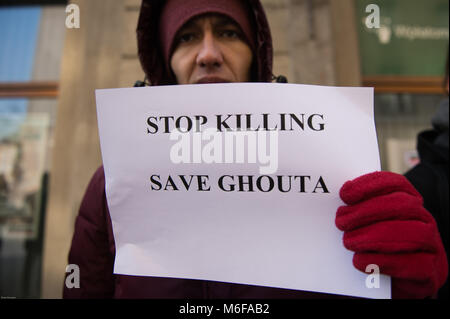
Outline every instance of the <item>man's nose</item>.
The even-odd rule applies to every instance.
[[[212,33],[206,33],[203,38],[200,49],[197,56],[197,64],[202,67],[220,67],[223,62],[223,58],[221,50],[219,45],[214,37]]]

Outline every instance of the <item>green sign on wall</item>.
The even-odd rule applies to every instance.
[[[449,0],[355,0],[358,26],[362,67],[363,76],[443,76],[447,58],[449,34]],[[369,16],[369,26],[373,26],[373,10],[365,11],[372,4],[378,6],[380,15],[379,28],[369,28],[367,22]]]

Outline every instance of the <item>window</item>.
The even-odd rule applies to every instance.
[[[65,6],[58,5],[42,6],[42,1],[14,1],[14,6],[0,5],[0,188],[0,295],[21,298],[40,298],[41,261],[48,175],[53,132],[57,103],[59,68],[64,35]]]

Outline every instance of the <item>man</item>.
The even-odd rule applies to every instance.
[[[161,1],[143,0],[137,31],[140,61],[151,85],[199,84],[223,82],[270,82],[272,78],[272,43],[269,27],[262,6],[258,0],[175,0]],[[447,275],[446,257],[434,220],[422,205],[421,198],[412,186],[400,175],[377,172],[346,183],[341,190],[341,196],[348,205],[340,208],[337,213],[336,224],[344,233],[344,245],[355,252],[354,266],[363,271],[368,264],[378,264],[382,273],[393,276],[393,297],[408,297],[423,298],[432,296],[442,284]],[[63,289],[65,298],[195,298],[317,298],[330,296],[299,291],[194,280],[114,275],[113,270],[115,252],[114,239],[105,193],[104,168],[100,168],[91,180],[80,208],[68,262],[80,266],[81,281],[79,289]]]
[[[406,178],[411,182],[424,198],[424,206],[433,216],[437,223],[448,258],[449,234],[449,101],[448,97],[449,91],[449,74],[448,55],[447,60],[445,80],[444,84],[447,96],[439,105],[436,113],[433,117],[432,122],[433,128],[420,133],[418,137],[417,147],[420,159],[420,163],[405,174]],[[440,290],[438,296],[439,299],[449,299],[449,293],[448,280]]]

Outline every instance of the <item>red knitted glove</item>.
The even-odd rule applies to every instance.
[[[349,206],[343,206],[338,209],[336,219],[336,226],[344,232],[343,242],[345,247],[354,252],[353,263],[356,268],[364,272],[368,264],[374,264],[378,266],[381,273],[392,277],[392,298],[424,298],[433,296],[444,283],[448,274],[448,267],[446,255],[436,223],[433,217],[423,206],[423,200],[421,196],[405,177],[398,174],[386,172],[375,172],[345,183],[340,191],[341,198]]]

